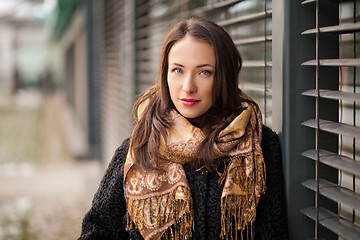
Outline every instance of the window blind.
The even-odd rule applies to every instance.
[[[336,234],[339,239],[360,239],[360,221],[359,217],[360,209],[360,188],[359,180],[360,174],[359,141],[360,137],[359,116],[359,106],[360,98],[359,89],[360,83],[358,69],[360,65],[359,43],[358,33],[360,29],[359,13],[360,9],[359,0],[348,1],[334,0],[330,1],[308,0],[301,3],[305,5],[312,5],[316,13],[315,28],[305,30],[302,34],[306,36],[315,36],[315,59],[304,62],[302,66],[315,67],[315,89],[309,89],[302,95],[314,98],[316,110],[314,118],[301,123],[305,126],[315,130],[315,149],[310,149],[301,154],[307,158],[315,161],[315,179],[306,180],[302,184],[315,193],[315,205],[304,209],[300,211],[315,222],[314,233],[314,239],[319,239],[323,237],[318,229],[320,225]],[[334,59],[321,58],[320,51],[322,47],[322,37],[328,33],[338,38],[338,58]],[[322,119],[319,112],[328,110],[319,102],[324,99],[337,102],[339,115],[337,121]],[[322,149],[320,135],[323,131],[338,136],[338,152],[332,152]],[[326,79],[320,78],[321,74],[334,68],[338,68],[338,90],[321,88]],[[335,4],[339,11],[336,16],[338,25],[329,24],[321,18],[325,12],[322,4]],[[321,169],[322,164],[338,170],[339,177],[337,183],[326,180],[326,174],[322,174]],[[337,213],[325,208],[320,204],[319,197],[324,197],[336,203],[338,207]]]

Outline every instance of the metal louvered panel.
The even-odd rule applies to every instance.
[[[337,215],[326,209],[321,208],[320,207],[318,211],[315,207],[311,207],[301,210],[301,212],[307,216],[315,221],[319,218],[319,223],[334,232],[340,236],[345,238],[346,239],[353,240],[360,239],[360,227],[354,224],[346,219],[342,218]]]
[[[149,13],[151,6],[151,2],[147,0],[136,0],[135,3],[135,24],[136,28],[135,35],[135,55],[136,67],[135,65],[136,71],[135,79],[136,89],[136,95],[144,90],[143,83],[150,80],[152,76],[149,72],[151,63],[150,64],[151,54],[149,49],[150,45],[149,41],[150,27],[149,28],[151,17],[150,19]]]
[[[319,181],[319,190],[320,194],[334,201],[349,207],[357,211],[360,211],[360,195],[350,190],[332,183],[328,181],[321,179]],[[311,179],[303,182],[302,185],[303,185],[308,188],[315,192],[317,191],[317,182],[315,179]]]
[[[326,120],[320,119],[318,124],[316,119],[312,119],[306,121],[302,123],[302,125],[313,128],[317,129],[319,125],[320,129],[321,130],[336,134],[343,135],[351,137],[360,138],[360,127],[352,126],[347,124],[334,122]]]
[[[305,240],[325,240],[327,239],[321,238],[317,239],[313,238],[309,238]]]
[[[319,31],[321,33],[348,33],[359,32],[360,30],[360,25],[359,23],[355,23],[353,24],[339,25],[335,26],[323,27],[318,30],[316,29],[311,29],[303,32],[302,34],[313,34],[318,32]]]
[[[360,195],[357,189],[360,172],[360,161],[358,161],[357,146],[356,142],[360,137],[360,128],[357,124],[358,109],[357,105],[360,101],[360,95],[357,91],[358,81],[357,69],[360,65],[360,60],[358,50],[359,45],[357,34],[360,29],[358,0],[346,1],[329,0],[334,11],[332,15],[325,12],[326,7],[322,3],[327,1],[307,0],[301,4],[315,3],[314,8],[316,15],[316,23],[314,28],[303,31],[301,35],[315,35],[315,59],[304,62],[302,66],[315,66],[315,89],[306,90],[301,95],[315,97],[316,114],[315,119],[304,121],[302,125],[315,129],[315,149],[305,152],[301,155],[316,161],[315,170],[315,179],[304,181],[303,185],[315,192],[315,206],[301,211],[315,221],[315,236],[317,240],[320,236],[318,224],[323,225],[329,230],[346,239],[360,239],[360,228],[357,213],[360,209]],[[319,112],[325,112],[329,110],[324,108],[321,98],[338,100],[339,106],[339,115],[337,120],[321,116]],[[329,140],[324,140],[320,131],[337,134],[339,142],[337,153],[321,150],[319,145]],[[320,162],[338,170],[340,180],[336,182],[319,178],[322,173],[322,178],[326,178],[319,164]],[[338,203],[338,210],[336,214],[322,207],[319,201],[319,194]],[[339,82],[338,87],[334,86],[330,88],[322,86],[330,81]],[[331,79],[322,76],[335,70],[337,68],[337,74],[333,74]],[[331,39],[333,45],[324,46],[324,39]],[[321,18],[327,16],[328,22]],[[331,51],[335,54],[326,54]],[[344,105],[343,101],[348,101]],[[337,42],[333,39],[338,38]],[[321,21],[321,27],[318,26]]]
[[[253,67],[266,67],[264,66],[271,67],[272,65],[272,63],[271,62],[257,61],[244,61],[242,65],[242,67],[246,68]]]
[[[249,91],[257,91],[259,92],[263,90],[264,86],[263,84],[259,84],[253,83],[249,82],[251,83],[245,83],[246,85],[246,89]],[[271,90],[271,86],[267,85],[266,87],[270,92]],[[269,94],[271,95],[271,91]]]
[[[185,0],[181,1],[162,1],[167,3],[165,4],[160,2],[155,4],[155,5],[158,4],[163,6],[167,5],[165,10],[160,13],[160,11],[159,10],[159,14],[155,14],[152,16],[152,20],[159,20],[161,21],[165,19],[163,18],[172,18],[180,13],[181,13],[181,9],[183,4],[185,4],[190,0]]]
[[[305,0],[307,1],[303,1],[302,4],[313,3],[311,2],[316,2],[316,0]]]
[[[316,65],[323,66],[332,66],[337,67],[341,66],[346,67],[360,67],[360,59],[322,59],[318,61],[316,60],[310,60],[306,62],[305,62],[301,65],[308,66],[318,66]]]
[[[239,24],[239,23],[243,24],[247,22],[251,22],[267,18],[272,16],[272,12],[273,11],[269,10],[267,11],[266,11],[245,16],[232,19],[226,20],[219,22],[218,23],[220,26],[225,27],[235,24]]]
[[[91,8],[91,13],[92,17],[91,24],[88,25],[88,30],[89,32],[88,37],[92,43],[88,52],[91,59],[89,66],[89,72],[88,76],[90,85],[89,84],[90,95],[88,95],[92,97],[89,98],[90,104],[89,108],[90,112],[89,119],[90,123],[90,127],[89,134],[91,145],[90,147],[92,152],[94,152],[97,159],[101,158],[102,139],[101,138],[101,120],[102,116],[101,111],[102,107],[101,90],[102,86],[101,83],[103,63],[103,38],[104,40],[103,22],[104,18],[103,13],[103,2],[99,0],[94,0],[96,1],[92,1]]]
[[[354,1],[352,0],[323,0],[324,2],[333,3],[345,2]],[[306,0],[301,3],[303,4],[314,3],[319,0]]]
[[[272,41],[272,35],[268,35],[266,36],[262,36],[250,38],[241,39],[237,40],[234,40],[235,45],[241,45],[248,44],[259,43],[268,41]]]
[[[360,94],[358,93],[346,92],[329,90],[321,89],[319,91],[319,96],[322,98],[324,98],[336,100],[341,100],[360,103]],[[302,95],[306,96],[317,97],[317,91],[316,89],[312,89],[302,93]]]
[[[120,53],[119,45],[120,27],[121,19],[116,16],[120,16],[122,3],[123,2],[114,0],[103,1],[104,7],[103,9],[104,13],[104,38],[103,42],[104,46],[104,64],[102,86],[102,102],[103,106],[102,109],[102,143],[103,147],[102,151],[103,157],[106,161],[110,160],[114,150],[116,148],[115,144],[116,135],[120,130],[115,122],[120,121],[119,117],[116,113],[121,112],[121,108],[116,101],[116,97],[118,94],[118,85],[120,74]]]
[[[319,149],[319,160],[320,162],[332,167],[346,172],[356,176],[360,177],[360,161],[355,161],[352,159],[348,157],[339,155],[325,150],[324,150]],[[316,161],[318,156],[317,152],[314,148],[313,150],[309,150],[302,153],[302,157],[303,156]]]
[[[120,145],[122,141],[130,135],[131,131],[131,109],[134,96],[133,69],[133,46],[132,33],[134,25],[132,20],[133,18],[133,2],[129,0],[110,0],[103,1],[104,7],[104,37],[103,43],[104,45],[104,63],[102,85],[102,139],[103,143],[102,150],[103,159],[107,161],[111,160],[114,150]]]
[[[216,10],[217,11],[222,10],[222,9],[233,5],[240,2],[238,1],[240,0],[228,0],[220,2],[219,2],[208,5],[207,5],[193,9],[192,12],[193,15],[201,15],[207,12],[212,12]]]

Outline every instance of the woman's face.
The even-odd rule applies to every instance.
[[[171,99],[178,112],[183,116],[187,118],[194,118],[199,117],[206,113],[212,106],[212,91],[215,69],[215,59],[213,47],[205,41],[198,40],[190,36],[186,35],[185,37],[176,42],[170,50],[168,58],[169,66],[167,76],[167,80]]]

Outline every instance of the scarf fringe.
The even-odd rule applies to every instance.
[[[244,238],[243,233],[246,229],[246,240],[254,240],[253,225],[256,215],[256,209],[260,195],[265,193],[266,188],[265,179],[266,179],[265,166],[262,156],[261,155],[259,161],[254,162],[254,168],[249,175],[245,175],[244,168],[241,164],[234,167],[229,171],[236,171],[240,174],[235,175],[234,183],[242,183],[238,185],[241,189],[242,193],[236,194],[229,194],[221,198],[221,231],[220,238],[225,240],[234,239],[238,239],[237,237],[238,231],[241,231],[241,240]],[[231,162],[225,166],[225,170],[219,179],[219,183],[223,183],[227,177],[229,168],[231,168]],[[240,163],[250,156],[237,156],[235,162]]]
[[[153,229],[160,229],[154,234],[144,240],[153,240],[157,239],[168,240],[186,240],[190,238],[194,229],[194,215],[193,211],[192,200],[189,189],[181,192],[185,194],[185,199],[176,199],[176,194],[179,188],[183,188],[183,186],[179,186],[172,191],[164,195],[152,196],[148,198],[140,199],[135,199],[127,198],[127,225],[126,230],[128,231],[134,228],[138,228],[140,232],[144,229],[148,228]],[[178,210],[182,204],[183,213],[179,213]],[[147,223],[146,219],[150,219],[151,224]],[[136,223],[130,218],[137,219]],[[146,205],[150,206],[147,208],[144,206]],[[154,204],[157,206],[154,208]],[[160,226],[164,226],[161,229]]]
[[[253,232],[251,229],[251,233],[249,237],[249,228],[253,229],[252,228],[253,223],[255,219],[255,211],[249,211],[248,207],[251,201],[246,198],[249,196],[226,196],[221,203],[221,231],[220,238],[225,240],[234,239],[238,239],[238,231],[241,231],[241,240],[243,240],[243,233],[247,228],[247,240],[253,240]],[[229,200],[238,207],[234,209],[234,212],[229,210],[224,206],[228,203],[225,203]]]

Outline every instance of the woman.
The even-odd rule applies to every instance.
[[[262,126],[260,110],[256,103],[238,88],[238,77],[241,66],[241,58],[231,38],[221,27],[210,21],[202,19],[191,19],[179,23],[169,32],[163,45],[158,83],[149,90],[135,103],[133,111],[136,123],[130,140],[125,140],[123,144],[117,151],[94,198],[92,207],[84,218],[81,239],[233,239],[252,238],[257,205],[260,197],[265,191],[265,168],[261,146]]]

